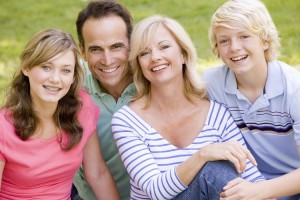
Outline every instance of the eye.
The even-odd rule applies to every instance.
[[[145,56],[151,53],[149,52],[151,51],[143,51],[138,55],[141,57]]]
[[[224,40],[220,40],[219,43],[220,44],[225,44],[229,41],[226,39],[222,39]]]
[[[51,69],[50,66],[46,65],[41,66],[42,69],[46,71],[49,71]]]
[[[164,45],[160,48],[162,49],[166,49],[170,47],[170,45]]]
[[[100,52],[100,48],[98,47],[91,47],[89,50],[90,52],[95,53]]]
[[[241,37],[242,39],[246,39],[250,37],[249,35],[242,35]]]
[[[118,44],[114,44],[112,47],[112,49],[119,49],[124,47],[124,45],[119,43]]]
[[[61,70],[64,71],[62,72],[66,74],[71,73],[71,70],[67,69],[66,69]]]

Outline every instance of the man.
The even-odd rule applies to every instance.
[[[80,49],[83,57],[89,69],[85,66],[86,71],[85,80],[85,86],[92,97],[96,105],[100,106],[101,112],[97,126],[97,132],[100,140],[100,144],[103,156],[113,176],[116,183],[122,199],[130,199],[130,188],[129,177],[125,168],[122,162],[112,135],[111,128],[111,118],[114,112],[130,101],[130,97],[136,93],[132,81],[132,75],[128,61],[130,36],[132,31],[132,18],[128,10],[121,5],[111,0],[105,0],[103,1],[94,1],[89,3],[79,14],[76,23]],[[86,200],[91,200],[96,199],[91,189],[88,185],[84,177],[83,168],[80,168],[75,177],[74,182],[81,197]]]

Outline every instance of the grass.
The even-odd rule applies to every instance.
[[[41,30],[47,28],[58,28],[69,32],[77,39],[75,26],[75,22],[78,12],[87,4],[87,0],[62,0],[58,1],[54,0],[21,0],[10,0],[8,1],[0,0],[0,99],[2,99],[2,94],[18,64],[18,57],[25,45],[32,35]],[[177,19],[186,29],[189,33],[197,49],[200,59],[200,68],[206,68],[212,66],[219,62],[211,52],[208,39],[207,32],[211,15],[226,0],[213,0],[209,1],[199,0],[119,0],[119,2],[126,6],[132,13],[135,22],[152,14],[162,14]],[[300,8],[300,1],[290,0],[262,0],[268,8],[278,29],[281,38],[282,48],[280,59],[297,68],[300,69],[300,41],[299,36],[300,28],[299,24],[300,18],[299,12]]]

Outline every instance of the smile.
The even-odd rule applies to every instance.
[[[151,71],[155,72],[166,68],[169,66],[166,65],[161,65],[157,67],[151,69]]]
[[[49,91],[53,92],[57,92],[61,90],[61,88],[54,87],[48,86],[42,86]]]
[[[119,68],[117,67],[113,67],[115,68],[104,69],[100,69],[102,72],[107,73],[111,73],[117,70]]]
[[[233,58],[230,59],[233,61],[238,61],[246,59],[248,56],[246,55],[244,56],[240,56]]]

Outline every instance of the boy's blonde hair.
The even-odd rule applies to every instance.
[[[259,36],[263,44],[268,44],[269,46],[267,50],[265,50],[265,57],[266,61],[271,61],[275,59],[279,54],[280,43],[278,33],[274,23],[266,7],[261,1],[257,0],[230,0],[225,3],[213,14],[209,31],[209,37],[212,49],[215,54],[219,57],[219,53],[217,48],[217,44],[216,37],[213,31],[218,27],[224,27],[232,29],[243,28]]]

